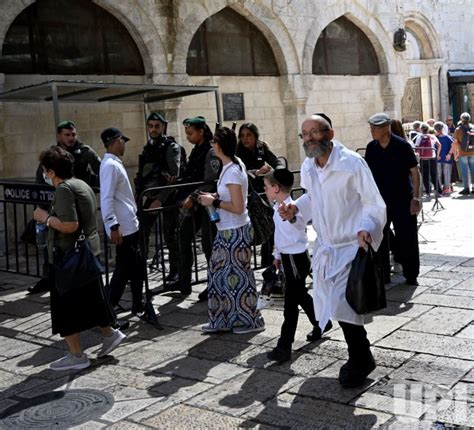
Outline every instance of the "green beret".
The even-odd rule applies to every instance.
[[[192,118],[188,118],[183,121],[183,125],[186,127],[202,124],[204,124],[206,123],[206,119],[205,118],[201,116],[199,116]]]
[[[147,119],[147,121],[153,120],[162,122],[163,124],[167,122],[166,121],[164,117],[160,114],[156,112],[151,112]]]
[[[60,122],[57,126],[57,130],[58,134],[62,129],[67,129],[71,130],[76,128],[76,126],[74,122],[69,120],[67,120]]]

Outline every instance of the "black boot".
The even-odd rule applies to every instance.
[[[48,279],[46,278],[42,278],[34,285],[28,288],[28,294],[37,294],[49,291],[49,286]]]
[[[364,361],[356,360],[351,360],[351,359],[342,366],[339,373],[339,381],[343,388],[354,388],[363,385],[369,374],[376,368],[376,363],[369,349],[367,357]]]
[[[291,349],[285,349],[277,346],[271,351],[267,353],[267,358],[270,360],[278,362],[278,364],[282,364],[283,363],[291,360]]]

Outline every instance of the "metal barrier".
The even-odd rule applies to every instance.
[[[32,219],[32,213],[37,206],[49,206],[54,196],[54,188],[47,185],[37,184],[23,180],[0,180],[0,185],[3,189],[3,197],[0,201],[0,271],[10,272],[38,277],[43,275],[44,254],[32,243],[27,243],[20,240],[20,236]],[[193,191],[205,182],[172,185],[163,187],[149,188],[141,193],[138,204],[138,217],[143,226],[143,216],[156,216],[156,222],[150,233],[151,238],[149,246],[144,246],[146,241],[142,233],[142,243],[147,264],[146,285],[150,281],[156,281],[166,288],[166,277],[169,272],[169,264],[167,264],[168,251],[165,245],[164,234],[164,221],[163,216],[165,211],[172,211],[179,217],[180,211],[177,205],[162,207],[155,209],[148,209],[142,206],[145,198],[156,192],[168,189]],[[207,282],[207,263],[198,243],[199,233],[194,235],[192,242],[193,263],[191,285]],[[113,262],[115,247],[111,247],[103,228],[99,228],[101,240],[101,260],[105,268],[105,283],[108,284],[113,267]],[[253,247],[253,270],[262,268],[258,261],[258,247]],[[301,188],[293,188],[292,196],[301,194]],[[196,225],[192,216],[192,230],[196,232]],[[102,226],[102,220],[98,212],[98,225]],[[178,230],[174,233],[179,234]]]

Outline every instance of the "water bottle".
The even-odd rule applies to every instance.
[[[48,243],[48,229],[45,223],[37,222],[36,223],[36,246],[39,248],[43,248],[47,247]]]
[[[212,206],[207,206],[206,209],[208,213],[209,218],[212,223],[216,223],[220,221],[220,216],[216,209]]]

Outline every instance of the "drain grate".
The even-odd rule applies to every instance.
[[[3,412],[0,418],[0,428],[20,430],[27,429],[56,429],[54,430],[66,429],[98,418],[113,407],[114,400],[112,394],[92,389],[72,389],[67,391],[58,391],[52,392],[31,398],[9,408]]]

